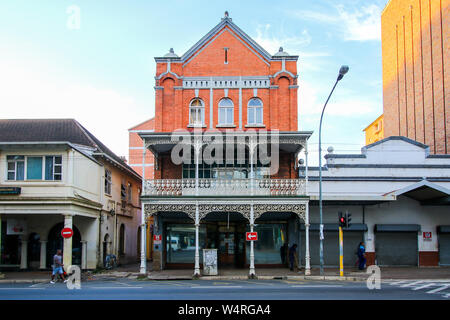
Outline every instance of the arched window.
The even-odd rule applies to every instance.
[[[248,105],[248,124],[251,125],[255,124],[262,125],[263,123],[263,106],[262,101],[258,98],[253,98],[249,100]]]
[[[203,125],[205,116],[204,115],[204,104],[202,100],[198,98],[196,98],[191,101],[190,105],[189,116],[189,123],[192,125]]]
[[[231,99],[227,98],[225,98],[219,101],[219,112],[218,123],[224,125],[232,125],[234,122],[233,118],[234,110],[234,105]]]

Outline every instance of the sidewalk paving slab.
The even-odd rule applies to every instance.
[[[315,268],[311,269],[311,275],[305,276],[303,268],[296,272],[283,268],[256,268],[257,279],[264,280],[312,280],[321,281],[325,280],[330,281],[366,281],[370,275],[364,271],[359,271],[354,268],[348,268],[344,277],[339,277],[339,270],[336,268],[325,268],[325,275],[320,275],[319,269]],[[105,281],[119,279],[148,280],[193,280],[193,269],[181,269],[154,271],[150,269],[145,277],[138,272],[139,268],[139,264],[121,266],[112,270],[107,270],[100,272],[84,271],[82,274],[82,279],[87,280],[101,280]],[[441,282],[450,281],[450,267],[432,267],[428,268],[406,267],[381,267],[381,282],[408,280]],[[22,271],[20,272],[4,272],[0,273],[0,283],[44,283],[50,281],[51,271]],[[215,276],[202,276],[198,278],[201,280],[248,280],[248,269],[224,269],[219,271],[219,275]]]

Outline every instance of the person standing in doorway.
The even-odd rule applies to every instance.
[[[286,243],[284,243],[282,247],[281,245],[280,251],[281,261],[283,266],[286,266],[286,259],[288,252],[288,244]]]
[[[56,273],[57,275],[58,273],[63,280],[65,284],[67,281],[64,276],[63,266],[62,259],[62,252],[59,248],[56,253],[53,257],[53,267],[52,278],[50,283],[54,284],[55,282],[54,280]]]
[[[290,270],[293,271],[294,271],[294,264],[295,264],[297,268],[297,264],[295,262],[297,254],[297,252],[296,254],[297,244],[293,244],[289,250],[289,256]]]
[[[358,266],[359,270],[364,270],[365,268],[366,260],[365,253],[365,249],[364,242],[360,242],[358,250],[358,262],[359,260]]]

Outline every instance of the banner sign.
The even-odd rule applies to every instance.
[[[25,220],[21,219],[7,219],[6,222],[7,230],[6,234],[9,235],[20,235],[25,234],[26,230],[26,224]]]
[[[21,188],[19,187],[0,187],[0,195],[19,195],[21,192]]]

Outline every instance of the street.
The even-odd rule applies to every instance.
[[[216,281],[212,280],[158,281],[141,281],[125,279],[113,280],[83,281],[80,289],[69,290],[65,284],[61,283],[52,284],[48,283],[26,284],[0,284],[0,300],[141,300],[448,300],[450,296],[450,281],[412,280],[382,282],[381,289],[368,290],[365,282],[292,280],[230,280]]]

